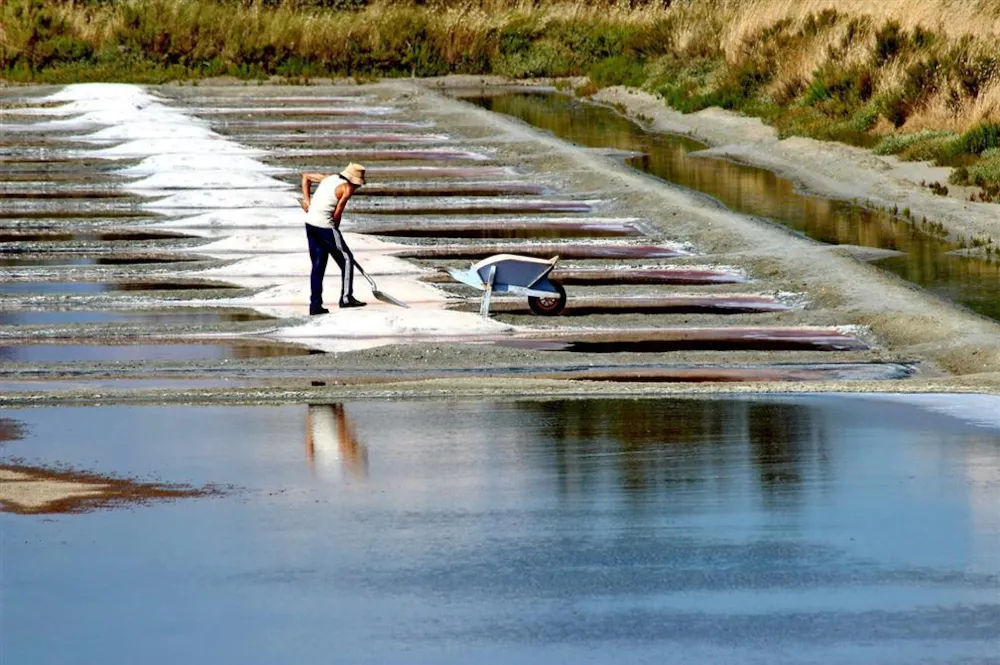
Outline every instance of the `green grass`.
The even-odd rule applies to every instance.
[[[923,130],[915,133],[895,133],[884,136],[874,148],[874,153],[882,155],[898,154],[919,143],[946,138],[953,139],[957,137],[957,133],[940,130]]]

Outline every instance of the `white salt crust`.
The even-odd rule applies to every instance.
[[[117,173],[128,176],[135,175],[170,174],[175,172],[188,173],[192,171],[207,171],[227,170],[237,173],[289,173],[290,169],[270,166],[246,156],[236,155],[219,155],[195,152],[169,154],[154,154],[144,158],[138,164],[117,170]]]
[[[249,189],[293,189],[289,184],[275,178],[254,172],[243,172],[219,169],[207,169],[181,173],[155,173],[128,184],[124,189],[141,194],[153,196],[179,189],[226,189],[230,190]]]
[[[272,189],[258,190],[237,189],[233,190],[218,188],[207,190],[184,190],[143,204],[143,208],[164,210],[169,209],[224,209],[229,210],[246,208],[251,209],[264,207],[269,208],[298,208],[301,213],[299,199],[290,191],[277,191]]]

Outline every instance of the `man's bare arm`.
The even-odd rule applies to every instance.
[[[301,185],[303,196],[302,206],[305,211],[308,212],[311,202],[311,187],[313,183],[319,183],[327,176],[323,174],[313,173],[302,173]]]

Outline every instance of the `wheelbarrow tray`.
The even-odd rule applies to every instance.
[[[482,291],[486,291],[490,282],[490,273],[492,268],[492,291],[496,293],[511,293],[517,295],[540,297],[549,297],[560,292],[547,278],[558,261],[558,256],[548,260],[509,254],[499,254],[480,261],[467,269],[447,268],[448,273],[457,281]]]

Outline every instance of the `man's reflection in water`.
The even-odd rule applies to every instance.
[[[306,454],[309,465],[313,472],[327,479],[338,479],[344,474],[356,479],[367,479],[368,463],[367,448],[358,441],[348,420],[342,404],[308,405],[306,429]]]

